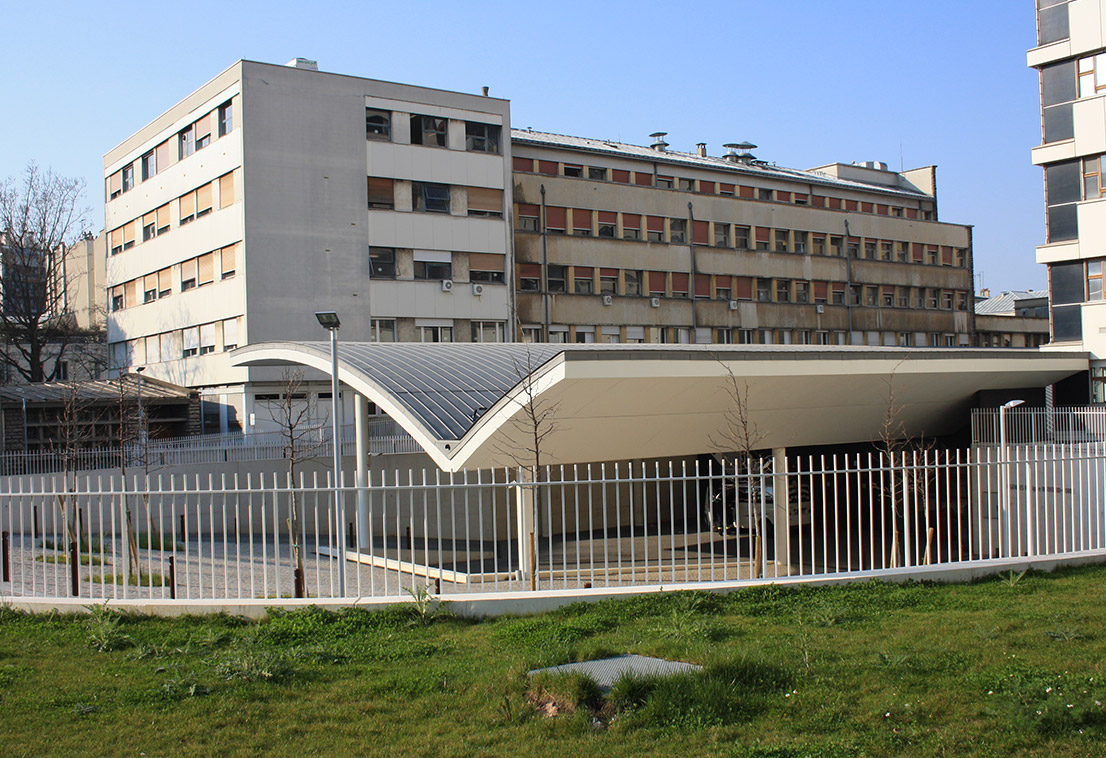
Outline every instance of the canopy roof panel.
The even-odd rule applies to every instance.
[[[941,435],[965,422],[964,411],[977,391],[1046,386],[1088,368],[1087,354],[1005,350],[774,346],[489,344],[345,343],[339,345],[339,379],[368,398],[403,426],[444,470],[532,463],[532,408],[548,415],[550,432],[542,442],[542,463],[565,463],[663,457],[721,450],[733,435],[733,409],[738,401],[746,403],[760,448],[878,440],[889,406],[907,434]],[[301,363],[330,373],[329,343],[258,343],[234,351],[234,365]]]

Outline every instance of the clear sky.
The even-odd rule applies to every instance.
[[[977,283],[995,290],[1044,288],[1046,271],[1034,262],[1034,247],[1043,241],[1042,170],[1031,165],[1029,149],[1040,141],[1037,79],[1024,54],[1036,41],[1032,0],[745,0],[498,2],[471,3],[412,0],[322,2],[232,2],[227,3],[71,2],[14,3],[5,10],[5,70],[0,79],[8,112],[0,121],[0,176],[16,175],[29,160],[87,180],[91,227],[102,228],[102,154],[240,58],[281,64],[296,56],[314,59],[326,71],[469,92],[489,85],[492,95],[510,99],[515,127],[648,144],[650,132],[667,131],[671,148],[690,151],[700,141],[716,156],[725,142],[748,140],[758,145],[758,158],[801,169],[832,162],[883,160],[895,169],[937,164],[940,219],[973,225]]]

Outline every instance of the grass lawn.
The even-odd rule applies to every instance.
[[[28,616],[0,608],[0,756],[389,756],[765,756],[1106,756],[1106,566],[999,578],[970,585],[866,584],[818,588],[752,588],[724,596],[678,593],[576,605],[540,616],[472,621],[418,614],[412,606],[385,612],[275,612],[261,624],[220,616],[166,620],[98,612],[90,617]],[[628,652],[702,663],[703,672],[667,682],[624,680],[605,698],[586,681],[561,677],[529,682],[527,669]]]

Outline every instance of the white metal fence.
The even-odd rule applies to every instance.
[[[122,447],[81,449],[73,451],[11,452],[0,455],[0,476],[17,475],[35,475],[59,472],[119,469],[124,466],[162,468],[168,466],[273,460],[287,457],[287,444],[279,432],[260,432],[248,434],[221,434],[151,440],[144,444],[129,444]],[[421,446],[390,418],[376,418],[369,422],[369,448],[372,455],[422,452]],[[302,448],[310,448],[312,457],[326,460],[332,455],[330,427],[319,427],[312,435],[303,433],[296,443]],[[350,425],[342,429],[342,455],[353,455],[355,450],[354,426]]]
[[[324,481],[238,480],[71,478],[69,488],[54,490],[46,479],[21,491],[0,492],[1,596],[188,599],[387,597],[429,585],[434,593],[661,585],[798,576],[823,576],[1029,556],[1078,556],[1106,549],[1106,446],[1098,443],[859,455],[750,460],[736,467],[690,461],[645,465],[586,465],[446,474],[422,471],[373,480],[365,487],[331,487]]]
[[[1106,441],[1106,406],[1056,407],[1030,407],[1021,405],[1001,410],[997,408],[985,408],[973,409],[971,418],[973,445],[1001,445],[1004,441],[1009,444],[1060,443],[1066,444],[1102,442]]]

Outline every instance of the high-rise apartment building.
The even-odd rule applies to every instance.
[[[894,172],[881,163],[831,164],[804,172],[754,158],[748,143],[727,146],[723,156],[671,151],[658,134],[652,147],[510,129],[509,101],[320,72],[299,58],[286,66],[239,61],[107,154],[105,168],[109,348],[117,370],[145,366],[148,375],[201,390],[208,431],[265,421],[259,403],[279,392],[280,369],[231,366],[226,353],[235,346],[273,340],[319,340],[326,337],[312,314],[323,309],[340,313],[342,341],[455,341],[688,342],[937,346],[970,346],[973,332],[971,228],[938,221],[935,169]]]
[[[313,314],[321,309],[339,312],[343,341],[504,338],[508,330],[510,231],[505,217],[510,202],[509,103],[503,100],[318,72],[313,63],[299,59],[286,66],[239,61],[122,143],[105,156],[109,358],[117,369],[146,365],[148,375],[201,390],[205,403],[205,429],[218,431],[249,422],[255,397],[277,391],[279,369],[231,367],[225,353],[239,345],[271,340],[317,340],[325,337]]]
[[[1037,261],[1048,266],[1051,333],[1050,345],[1064,350],[1080,349],[1092,353],[1091,391],[1094,402],[1106,402],[1106,293],[1103,286],[1106,257],[1106,183],[1101,176],[1106,160],[1106,0],[1037,0],[1038,46],[1028,51],[1028,63],[1040,73],[1042,142],[1032,150],[1032,161],[1045,169],[1046,242],[1037,248]]]

